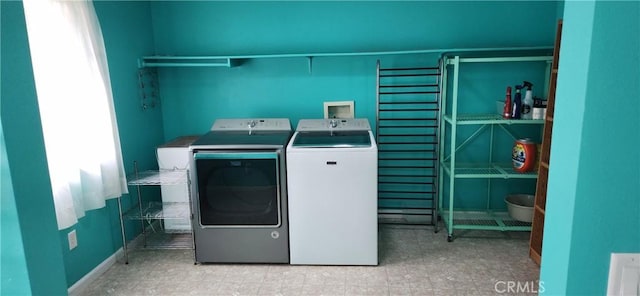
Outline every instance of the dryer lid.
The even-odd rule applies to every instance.
[[[255,131],[250,135],[243,131],[210,131],[202,136],[190,146],[201,148],[206,147],[211,148],[216,147],[220,149],[234,147],[257,148],[274,146],[281,147],[285,147],[290,139],[292,132],[290,131]]]

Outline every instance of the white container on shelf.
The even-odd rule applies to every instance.
[[[545,119],[546,115],[546,108],[534,107],[533,110],[533,119]]]
[[[533,209],[535,201],[535,197],[533,195],[525,194],[512,194],[508,195],[505,201],[507,205],[509,215],[514,219],[519,221],[531,223],[533,219]]]
[[[189,198],[188,188],[186,182],[178,185],[161,185],[161,191],[163,206],[164,226],[167,232],[191,232]],[[158,147],[157,150],[157,159],[161,176],[163,171],[172,170],[189,170],[189,146],[199,137],[195,136],[187,136],[177,138]]]

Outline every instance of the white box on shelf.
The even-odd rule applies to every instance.
[[[187,232],[191,231],[190,215],[184,213],[190,213],[189,204],[188,184],[184,184],[174,185],[161,185],[161,191],[163,206],[164,225],[167,232]],[[189,146],[199,137],[195,136],[176,137],[176,139],[162,145],[157,148],[157,159],[160,172],[167,170],[189,170]]]

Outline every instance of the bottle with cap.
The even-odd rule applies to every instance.
[[[511,89],[512,89],[509,85],[506,90],[505,105],[504,103],[503,114],[503,118],[506,119],[510,119],[511,117],[511,103],[512,105],[511,98]]]
[[[533,119],[533,105],[534,103],[532,95],[532,83],[528,82],[529,81],[524,81],[523,84],[523,88],[525,87],[527,88],[524,99],[522,103],[521,118],[524,119]]]
[[[521,95],[521,90],[523,86],[517,84],[516,88],[516,92],[514,97],[512,110],[512,114],[511,118],[514,119],[520,119],[521,117],[522,102]]]

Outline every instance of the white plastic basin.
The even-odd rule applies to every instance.
[[[514,219],[519,221],[531,223],[532,222],[533,216],[533,211],[534,203],[535,199],[533,195],[525,194],[511,194],[513,195],[508,195],[505,201],[507,205],[509,215]]]

